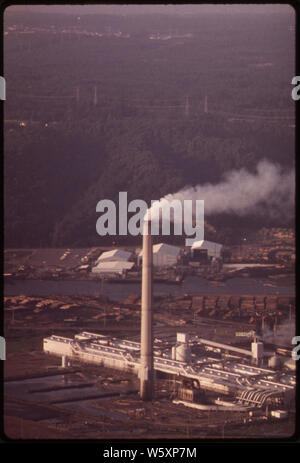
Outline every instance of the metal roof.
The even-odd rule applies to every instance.
[[[119,249],[114,249],[114,250],[103,252],[98,258],[96,262],[96,263],[106,261],[128,261],[132,254],[131,252],[126,251]]]
[[[177,257],[180,253],[182,248],[164,243],[160,243],[153,246],[153,254],[164,254],[171,255]],[[142,256],[143,253],[142,250],[139,252],[139,256]]]
[[[222,249],[223,245],[213,242],[205,240],[200,240],[193,243],[192,248],[193,249],[207,249],[209,254],[220,254],[220,253]]]

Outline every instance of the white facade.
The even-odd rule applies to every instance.
[[[264,346],[262,342],[254,342],[251,344],[252,356],[253,358],[258,360],[259,359],[263,358],[264,354]]]
[[[177,342],[184,343],[188,343],[189,339],[189,335],[186,333],[177,333]]]
[[[177,265],[178,260],[181,252],[181,248],[163,243],[153,245],[153,265],[157,267],[165,266],[165,267]],[[139,263],[141,260],[144,253],[140,250],[139,257]]]
[[[272,410],[271,412],[271,416],[276,418],[281,419],[286,418],[288,416],[288,412],[285,410]]]
[[[126,251],[119,249],[114,249],[114,250],[103,252],[98,258],[96,262],[97,265],[99,262],[112,261],[128,261],[132,255],[132,253],[128,251]]]
[[[43,344],[43,349],[45,353],[47,353],[61,356],[64,355],[72,355],[72,349],[71,345],[72,339],[68,338],[64,338],[60,336],[59,337],[53,336],[44,339]],[[59,338],[59,343],[58,341]]]
[[[200,240],[193,243],[192,247],[192,251],[195,249],[200,249],[207,250],[207,253],[209,257],[211,257],[220,258],[221,256],[223,245],[213,242],[204,240]]]
[[[100,261],[92,270],[92,273],[97,274],[120,274],[120,275],[129,270],[134,266],[134,262],[120,261],[103,261],[105,262]]]
[[[153,364],[155,370],[170,374],[183,376],[199,383],[200,388],[227,395],[232,394],[246,406],[263,406],[269,398],[284,398],[291,401],[295,393],[295,388],[291,381],[295,377],[285,374],[283,383],[276,370],[255,367],[249,364],[241,364],[235,359],[230,363],[226,360],[198,356],[191,361],[190,354],[186,344],[175,345],[167,354],[154,355]],[[54,335],[44,339],[44,352],[49,354],[68,358],[64,358],[65,365],[74,360],[127,371],[137,374],[141,371],[140,352],[140,344],[126,339],[117,339],[109,336],[96,333],[81,332],[72,339]],[[250,375],[255,377],[252,386],[245,386]],[[234,346],[227,345],[226,350],[231,350]],[[202,340],[206,342],[213,343],[212,341]]]

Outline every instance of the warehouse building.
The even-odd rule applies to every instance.
[[[206,251],[207,255],[210,257],[214,257],[218,258],[222,257],[222,251],[223,245],[213,242],[205,240],[201,240],[193,243],[192,247],[192,251],[201,250]]]
[[[96,265],[97,264],[101,262],[112,261],[129,261],[132,255],[132,253],[128,251],[126,251],[119,249],[115,249],[113,250],[104,252],[100,255],[96,261]]]
[[[215,393],[214,397],[222,397],[232,410],[250,407],[261,407],[271,406],[276,409],[283,406],[288,408],[295,395],[295,388],[294,377],[285,371],[274,370],[268,367],[255,365],[257,354],[257,346],[251,345],[251,350],[241,349],[183,333],[177,333],[176,345],[168,345],[161,339],[154,338],[153,354],[154,370],[179,381],[183,385],[193,382],[195,391],[190,393],[179,394],[182,401],[198,401],[201,393]],[[54,335],[44,338],[43,347],[45,353],[61,357],[63,368],[73,361],[78,361],[130,372],[139,375],[141,363],[140,354],[140,342],[123,339],[119,339],[103,334],[87,332],[81,332],[70,338]],[[209,353],[204,349],[206,346],[215,347],[224,352],[233,352],[231,356],[218,355]],[[198,354],[192,353],[195,346],[198,350]]]
[[[120,261],[103,261],[105,262],[100,261],[92,270],[92,273],[97,274],[116,275],[114,274],[122,275],[126,275],[126,272],[132,269],[134,265],[134,262]]]
[[[181,248],[171,245],[165,243],[161,243],[153,246],[153,265],[157,267],[171,267],[177,264],[180,258],[181,252]],[[143,254],[142,249],[138,256],[138,264],[141,264]]]
[[[128,260],[132,257],[132,253],[130,252],[118,249],[113,250],[104,252],[100,255],[96,261],[96,265],[92,269],[92,273],[100,275],[100,274],[111,275],[111,276],[120,275],[125,276],[127,272],[133,268],[135,262],[131,262]]]
[[[201,240],[193,243],[191,250],[192,260],[198,261],[202,263],[207,263],[218,260],[222,260],[222,252],[223,246],[217,243],[205,240]]]

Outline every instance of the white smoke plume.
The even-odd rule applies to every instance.
[[[261,160],[256,167],[256,173],[251,173],[243,168],[239,170],[233,170],[225,173],[222,181],[217,184],[208,183],[194,187],[186,187],[174,194],[170,194],[164,197],[169,201],[178,199],[182,201],[186,199],[199,200],[204,200],[204,213],[207,215],[223,213],[232,213],[240,216],[244,216],[252,214],[259,215],[264,215],[271,218],[287,220],[293,218],[294,214],[295,186],[295,173],[293,169],[286,172],[278,165],[266,160]]]
[[[264,328],[262,338],[263,336],[263,341],[267,342],[271,342],[275,344],[281,345],[283,344],[292,346],[292,339],[295,335],[296,326],[295,325],[295,321],[291,320],[286,320],[277,326],[276,331],[269,329],[266,325]]]

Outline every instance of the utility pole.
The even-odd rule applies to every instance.
[[[275,316],[274,318],[274,322],[273,331],[275,335],[277,332],[277,316]]]
[[[190,113],[190,109],[189,98],[190,97],[186,96],[185,107],[185,116],[188,117],[189,117]]]
[[[94,89],[94,95],[93,102],[94,106],[97,106],[98,102],[97,87],[95,84]]]
[[[205,95],[204,104],[204,113],[206,113],[207,115],[208,111],[208,102],[207,95]]]
[[[80,99],[80,88],[78,85],[76,88],[76,102],[79,103]]]

